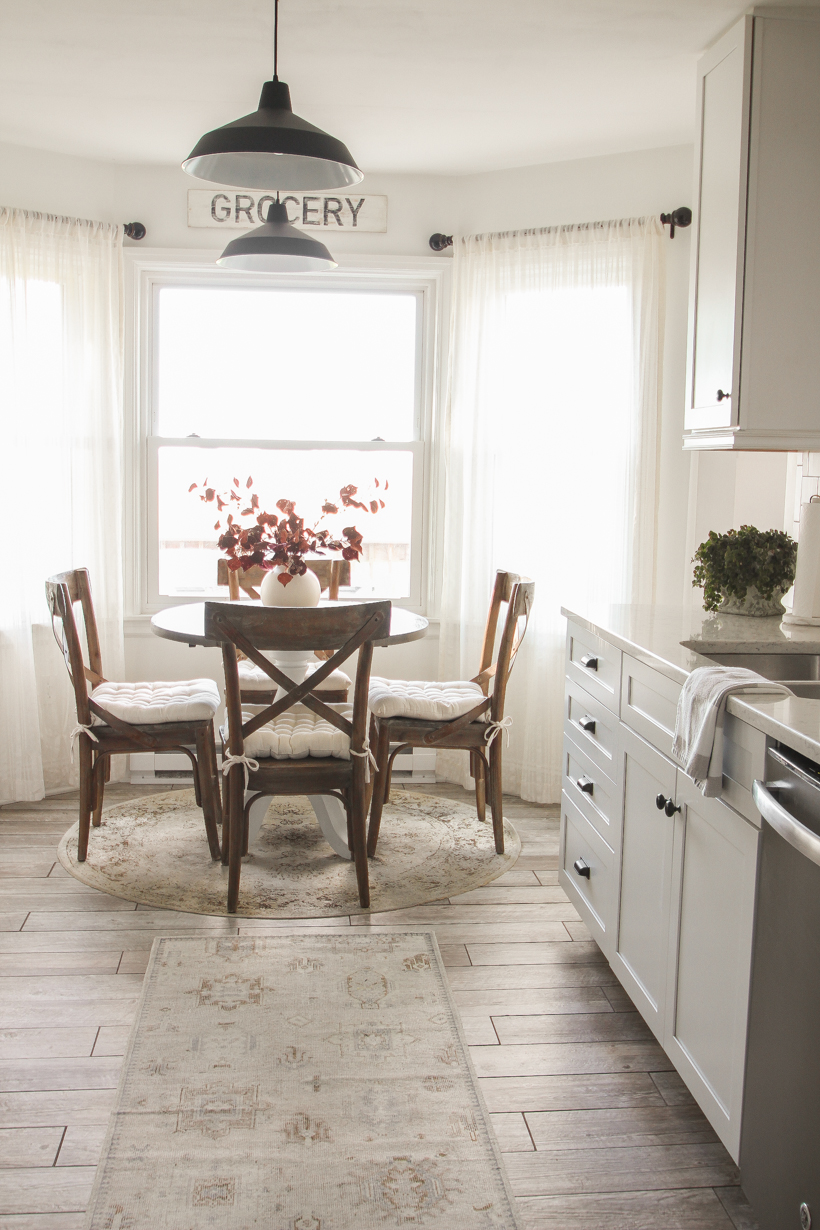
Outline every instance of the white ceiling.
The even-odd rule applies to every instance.
[[[428,0],[280,0],[280,76],[290,84],[295,112],[345,141],[363,170],[458,174],[681,143],[692,140],[696,56],[748,6],[741,0]],[[203,132],[255,109],[262,81],[271,75],[272,0],[0,0],[0,141],[89,157],[135,163],[179,163]]]

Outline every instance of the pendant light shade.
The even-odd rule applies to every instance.
[[[274,0],[273,79],[263,84],[258,110],[205,134],[182,164],[182,169],[194,177],[221,184],[243,187],[281,190],[314,189],[324,190],[348,187],[361,182],[363,175],[344,144],[293,113],[288,85],[278,80],[278,34],[279,0]]]
[[[336,263],[325,245],[289,223],[285,203],[274,202],[270,205],[265,224],[231,241],[216,263],[223,268],[256,272],[319,272],[335,268]]]
[[[182,164],[182,169],[194,177],[217,183],[257,189],[334,189],[355,185],[363,179],[363,175],[344,144],[293,113],[288,85],[275,79],[264,83],[257,111],[205,134]]]

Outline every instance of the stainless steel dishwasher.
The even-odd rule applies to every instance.
[[[767,754],[767,782],[754,782],[754,797],[763,820],[761,842],[749,1013],[746,1071],[740,1147],[741,1182],[762,1230],[820,1230],[820,766],[785,747],[774,747]]]

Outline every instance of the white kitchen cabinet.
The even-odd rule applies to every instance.
[[[687,393],[684,448],[790,450],[820,450],[820,352],[815,335],[820,302],[820,239],[815,216],[820,187],[820,12],[810,9],[761,9],[745,17],[703,56],[699,64],[695,207],[693,220]]]
[[[657,796],[674,798],[676,774],[674,765],[622,724],[621,729],[621,750],[623,769],[623,812],[617,921],[610,964],[658,1039],[662,1042],[665,1029],[674,824],[656,804]]]
[[[705,799],[686,776],[678,770],[675,803],[680,810],[674,816],[673,890],[669,937],[666,1028],[661,1042],[734,1159],[738,1159],[759,830],[742,818],[719,799]]]

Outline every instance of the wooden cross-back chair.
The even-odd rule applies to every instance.
[[[223,731],[223,771],[227,776],[223,831],[223,862],[227,840],[228,884],[228,913],[236,913],[250,807],[260,796],[329,794],[342,800],[348,816],[348,845],[353,854],[360,904],[369,907],[369,886],[366,847],[366,811],[369,791],[368,690],[374,641],[389,632],[391,604],[387,601],[317,608],[271,607],[205,602],[204,635],[222,643],[226,690],[227,740]],[[243,714],[236,651],[258,666],[284,694],[257,714]],[[263,655],[262,650],[296,651],[317,648],[333,652],[303,682],[296,684]],[[352,706],[329,707],[317,690],[326,677],[358,650],[358,659]],[[299,757],[281,751],[282,742],[293,734],[292,719],[300,719],[304,727]],[[290,721],[281,719],[298,704],[320,721],[304,721],[304,714],[290,714]],[[336,731],[342,735],[333,755],[327,749]]]
[[[417,714],[427,703],[434,712],[438,698],[452,694],[452,683],[424,685],[426,699],[409,704],[401,681],[378,680],[379,692],[371,691],[372,739],[376,746],[377,773],[373,789],[368,839],[368,855],[375,855],[384,803],[388,801],[394,757],[411,747],[428,747],[470,751],[471,775],[475,781],[477,814],[484,821],[487,794],[490,802],[496,851],[504,853],[502,798],[502,741],[512,721],[504,715],[507,684],[524,634],[534,599],[534,583],[513,573],[499,570],[496,575],[481,650],[479,671],[469,683],[456,685],[462,690],[458,702],[461,712],[449,718],[406,716],[407,709]],[[501,609],[506,602],[507,606],[497,657],[493,660]],[[379,715],[380,708],[392,715]]]
[[[177,684],[113,684],[104,678],[98,632],[87,569],[77,569],[52,576],[46,583],[46,596],[56,637],[55,619],[61,621],[62,633],[58,638],[73,686],[77,713],[77,725],[71,737],[79,742],[80,783],[78,861],[86,860],[90,829],[100,825],[105,782],[110,778],[110,755],[150,751],[175,751],[185,753],[192,761],[197,805],[203,808],[206,833],[212,859],[221,857],[217,826],[221,821],[221,807],[212,716],[219,706],[219,692],[212,680],[183,681]],[[81,605],[88,659],[86,667],[74,612],[75,603]],[[183,720],[157,722],[150,719],[161,709],[170,706],[184,715]],[[110,709],[138,708],[140,721],[126,720]]]

